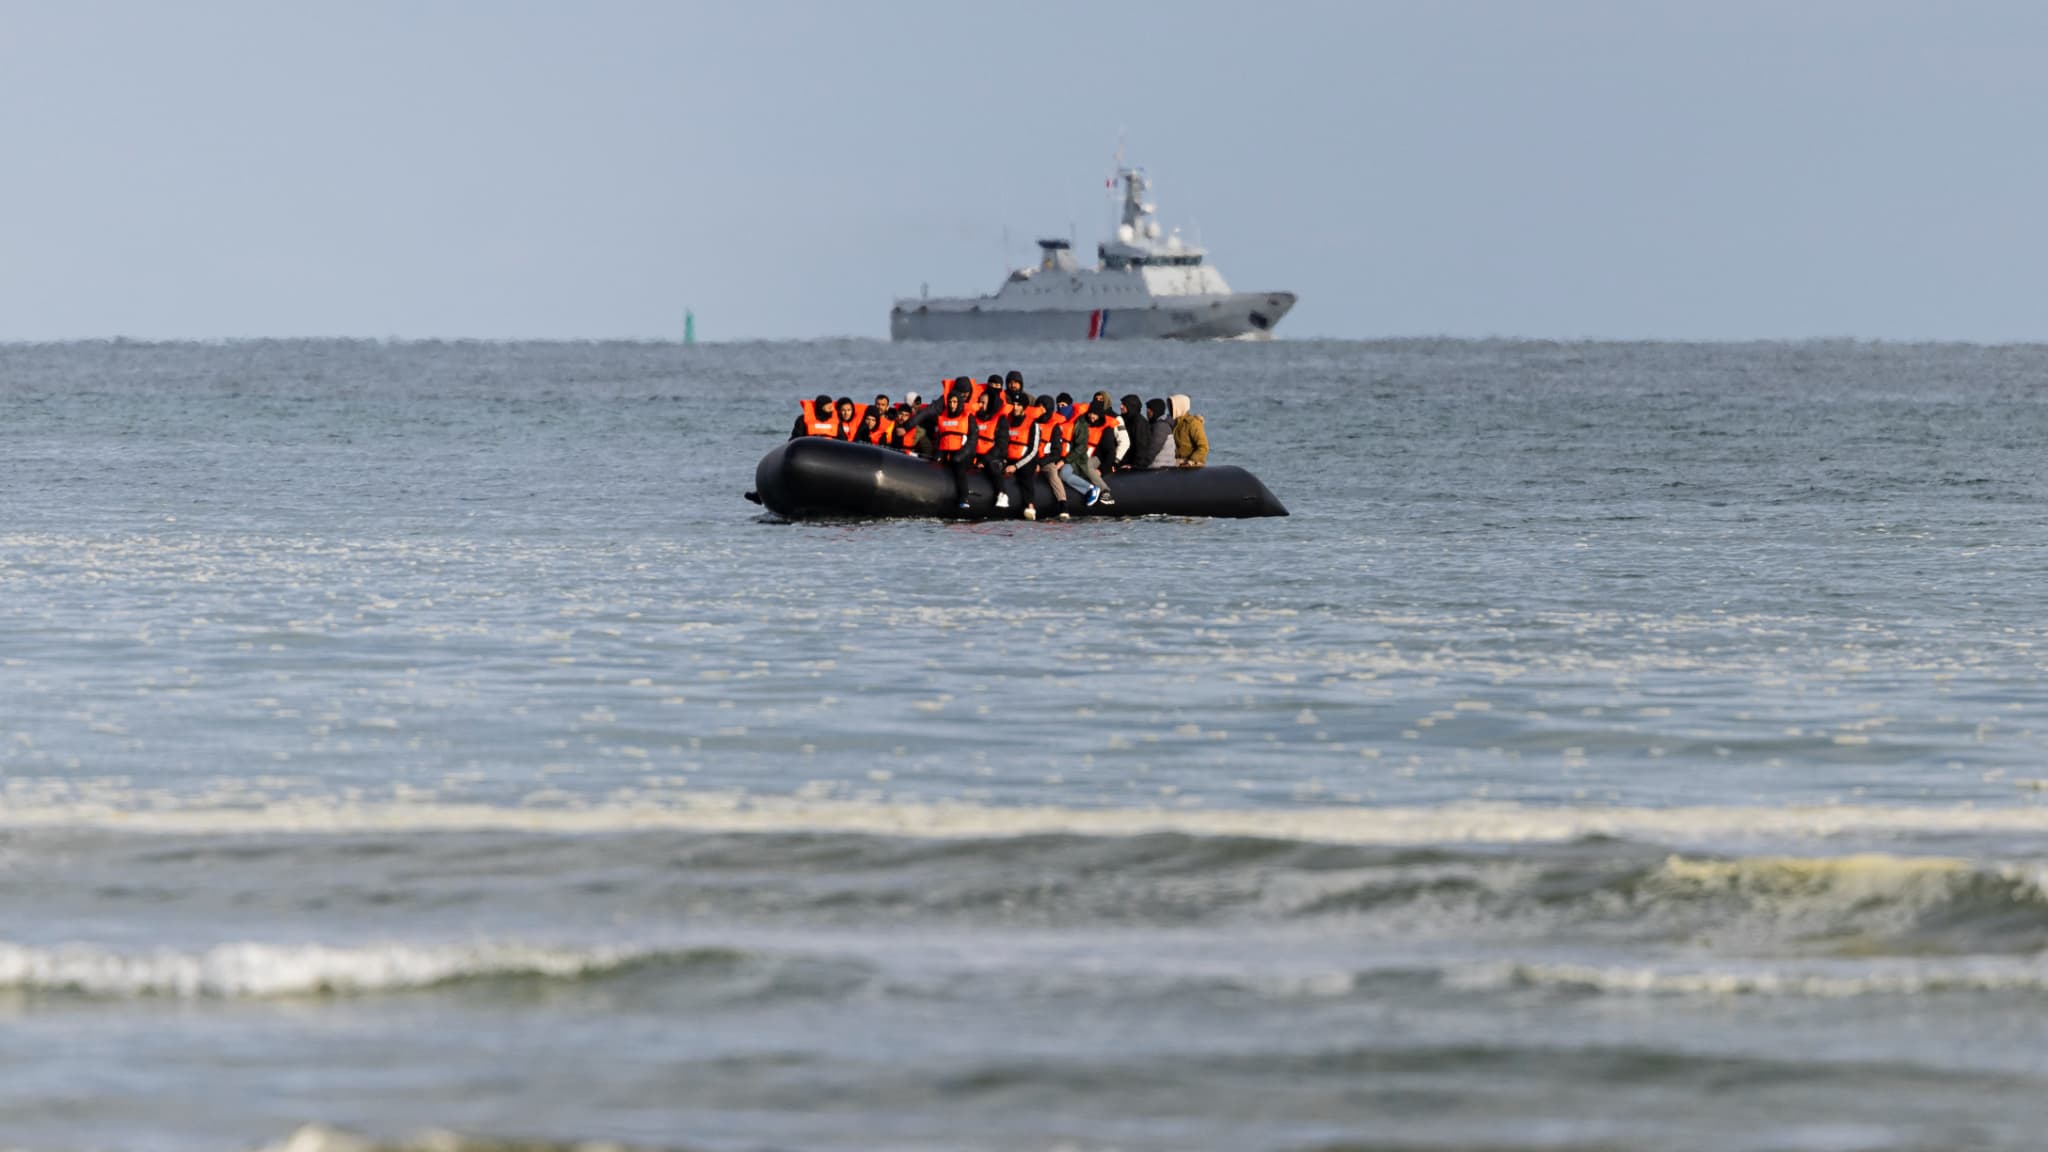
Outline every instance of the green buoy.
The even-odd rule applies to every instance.
[[[684,322],[683,343],[687,345],[693,345],[695,341],[695,325],[693,312],[686,310]]]

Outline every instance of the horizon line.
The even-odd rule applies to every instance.
[[[11,349],[89,345],[130,346],[218,346],[254,344],[327,343],[390,346],[441,344],[506,346],[619,344],[673,347],[741,347],[757,345],[851,343],[895,344],[939,349],[974,344],[1026,347],[1059,346],[1084,342],[1070,340],[968,342],[894,341],[887,337],[852,335],[761,337],[686,341],[674,336],[382,336],[339,335],[131,336],[117,335],[41,338],[0,336],[0,348]],[[1946,346],[1990,348],[2048,347],[2048,337],[1996,339],[1835,335],[1731,337],[1664,337],[1413,334],[1407,335],[1289,337],[1263,341],[1122,341],[1113,343],[1257,346],[1272,344],[1515,344],[1561,346],[1658,344],[1707,346],[1790,345]]]

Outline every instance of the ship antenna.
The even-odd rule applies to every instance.
[[[1104,182],[1110,207],[1110,235],[1115,236],[1121,209],[1117,202],[1115,190],[1118,178],[1122,176],[1125,166],[1125,146],[1126,128],[1120,125],[1118,135],[1118,143],[1113,159],[1113,171],[1111,177]]]

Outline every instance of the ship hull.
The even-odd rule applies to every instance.
[[[1061,341],[1177,339],[1190,340],[1258,339],[1267,337],[1296,302],[1293,293],[1276,292],[1159,298],[1121,308],[1073,309],[990,307],[987,300],[944,299],[899,301],[890,314],[891,338],[897,341],[994,341],[1017,340]]]

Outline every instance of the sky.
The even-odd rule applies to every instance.
[[[270,337],[676,339],[690,309],[701,339],[885,338],[892,297],[990,292],[1042,235],[1075,235],[1090,254],[1114,212],[1105,188],[1119,144],[1152,178],[1162,221],[1203,243],[1234,289],[1298,292],[1282,338],[1383,338],[2048,340],[2047,6],[2034,0],[1778,0],[1466,2],[1063,2],[688,3],[683,0],[0,0],[0,340]]]

